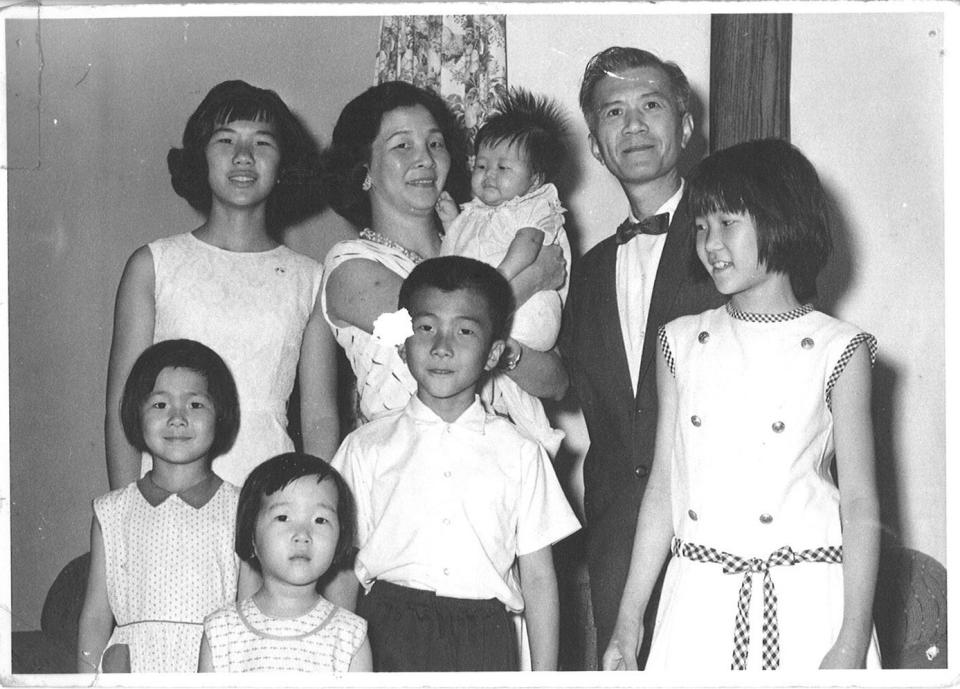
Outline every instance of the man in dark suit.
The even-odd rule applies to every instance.
[[[657,411],[654,359],[657,354],[657,331],[660,325],[679,316],[703,311],[723,303],[711,281],[696,260],[693,223],[682,204],[683,182],[677,168],[678,158],[693,134],[694,123],[688,108],[691,88],[680,68],[640,49],[611,47],[592,57],[586,68],[580,92],[580,105],[587,122],[592,155],[620,182],[629,203],[629,216],[616,233],[597,244],[574,266],[559,345],[584,415],[591,442],[583,469],[587,559],[598,651],[602,655],[610,639],[628,569],[639,506],[653,459]],[[652,614],[646,628],[652,630]]]

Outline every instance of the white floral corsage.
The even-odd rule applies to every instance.
[[[413,334],[412,319],[406,308],[402,308],[392,313],[384,313],[377,317],[374,322],[373,337],[390,346],[400,346]]]

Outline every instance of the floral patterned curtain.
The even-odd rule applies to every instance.
[[[382,18],[380,44],[376,60],[376,83],[395,80],[403,80],[439,93],[461,120],[471,139],[482,124],[489,108],[506,89],[506,32],[505,15],[453,15],[449,16],[388,16]]]

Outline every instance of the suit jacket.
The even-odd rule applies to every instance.
[[[670,225],[656,276],[649,309],[638,380],[631,381],[620,323],[615,285],[617,245],[615,236],[608,237],[593,248],[574,266],[561,334],[561,351],[584,415],[591,443],[584,462],[585,514],[588,527],[600,523],[607,509],[615,503],[631,505],[635,518],[653,459],[657,418],[655,359],[657,352],[657,332],[660,325],[682,315],[698,313],[721,304],[727,299],[720,295],[696,257],[693,223],[682,199]],[[626,536],[628,543],[632,543],[632,533]]]

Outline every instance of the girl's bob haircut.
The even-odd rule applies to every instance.
[[[213,399],[216,423],[213,441],[207,456],[208,461],[228,452],[236,439],[240,422],[240,406],[235,381],[227,365],[217,353],[205,345],[189,339],[177,339],[158,342],[146,349],[135,362],[127,379],[121,401],[120,414],[122,426],[127,440],[140,452],[150,452],[143,438],[142,425],[143,405],[153,390],[157,378],[161,371],[167,368],[184,368],[195,372],[205,377],[208,395]]]
[[[349,102],[343,109],[333,130],[331,144],[323,158],[324,178],[323,182],[324,194],[335,211],[358,227],[369,227],[372,221],[369,195],[362,187],[371,159],[371,146],[379,131],[384,115],[396,109],[421,106],[429,112],[443,135],[451,160],[451,167],[444,188],[459,202],[468,200],[470,188],[467,167],[467,145],[465,135],[456,118],[438,94],[402,81],[391,81],[371,87]]]
[[[802,303],[816,297],[816,278],[825,265],[831,249],[829,210],[827,198],[815,169],[802,153],[788,142],[777,139],[763,139],[738,144],[712,154],[697,165],[688,178],[687,204],[692,218],[715,212],[750,215],[757,230],[758,258],[768,271],[784,273],[789,277],[795,295]]]
[[[209,183],[206,149],[214,130],[236,119],[268,123],[275,128],[281,154],[277,182],[267,201],[266,212],[268,231],[275,236],[284,228],[322,210],[323,206],[320,184],[318,147],[301,122],[274,91],[256,87],[239,80],[223,81],[212,88],[188,120],[183,134],[182,148],[170,148],[167,159],[173,190],[205,217],[209,214],[212,202],[212,193]]]
[[[254,468],[243,484],[239,499],[236,525],[235,550],[240,559],[246,562],[258,572],[262,570],[254,549],[254,534],[263,499],[284,488],[299,478],[313,476],[318,483],[328,479],[334,481],[338,497],[337,510],[339,525],[338,541],[329,572],[334,572],[341,567],[349,564],[353,554],[356,512],[351,491],[342,477],[329,463],[317,457],[305,453],[289,452],[271,458]]]

